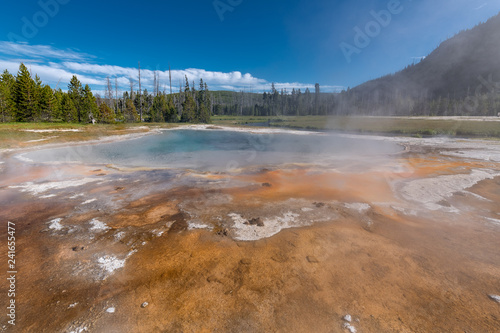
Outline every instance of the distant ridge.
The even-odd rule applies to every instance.
[[[400,98],[410,99],[416,103],[445,98],[457,101],[468,97],[485,94],[500,94],[500,13],[495,16],[471,29],[466,30],[443,42],[435,50],[419,63],[409,66],[399,72],[366,82],[352,89],[349,94],[357,100],[362,97],[365,101],[369,100],[379,106],[384,101]],[[469,113],[478,113],[472,107]],[[495,103],[488,108],[496,108]],[[412,113],[420,113],[415,108]]]

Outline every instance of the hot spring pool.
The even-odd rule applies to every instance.
[[[17,157],[23,160],[35,163],[66,162],[76,162],[92,164],[112,164],[125,167],[170,168],[179,168],[212,171],[220,171],[251,166],[266,166],[293,163],[303,163],[326,164],[354,158],[371,158],[400,152],[403,148],[394,142],[370,138],[347,136],[328,133],[272,131],[243,132],[245,131],[209,129],[204,130],[184,129],[164,130],[159,134],[146,136],[136,139],[91,145],[86,145],[42,150],[25,153]]]

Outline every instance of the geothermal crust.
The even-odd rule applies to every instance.
[[[176,169],[162,170],[123,169],[101,165],[57,165],[29,163],[13,157],[2,160],[0,198],[2,223],[15,222],[18,254],[18,321],[13,331],[5,316],[0,319],[2,331],[41,332],[265,332],[273,331],[313,332],[408,332],[453,331],[493,332],[500,329],[499,285],[500,183],[499,143],[470,140],[386,138],[376,136],[375,140],[394,140],[408,148],[403,153],[367,159],[360,157],[322,163],[257,166],[215,173]],[[1,284],[0,293],[7,294],[6,284]],[[6,227],[0,237],[6,238]]]

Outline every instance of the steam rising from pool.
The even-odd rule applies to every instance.
[[[393,142],[376,140],[359,137],[347,137],[336,134],[308,132],[304,133],[268,132],[251,133],[233,130],[204,130],[180,129],[164,131],[160,134],[143,137],[138,139],[93,145],[42,150],[24,154],[20,157],[26,161],[32,160],[36,163],[53,162],[76,162],[102,164],[111,164],[126,167],[167,168],[192,169],[202,171],[220,171],[251,166],[268,166],[292,163],[303,163],[326,164],[359,157],[371,157],[391,154],[402,150],[402,147]]]

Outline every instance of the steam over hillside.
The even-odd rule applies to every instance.
[[[347,109],[359,113],[399,114],[465,115],[496,115],[500,110],[500,13],[487,21],[469,30],[464,31],[445,41],[427,57],[417,64],[411,65],[396,74],[385,76],[362,84],[343,94],[342,103],[344,107],[343,113],[350,113]]]

